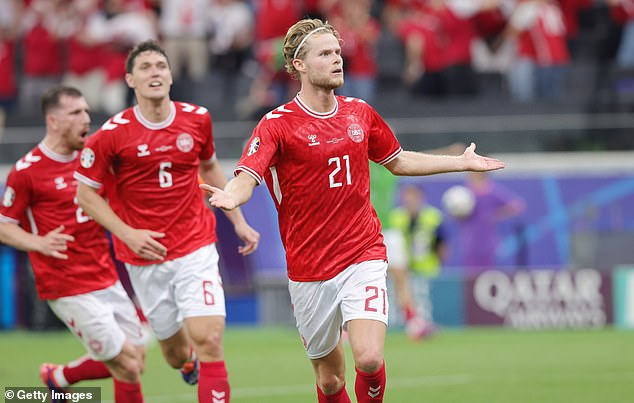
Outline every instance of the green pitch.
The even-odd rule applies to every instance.
[[[608,329],[591,331],[541,331],[521,332],[497,329],[444,330],[433,338],[419,343],[410,342],[400,331],[390,331],[386,344],[388,380],[385,401],[411,403],[425,402],[506,403],[630,403],[634,401],[634,333]],[[232,401],[238,403],[316,402],[312,372],[294,328],[250,328],[232,327],[227,330],[225,347],[232,390]],[[83,354],[80,345],[66,332],[39,333],[17,332],[0,332],[0,386],[40,386],[38,368],[41,361],[64,362]],[[147,368],[143,378],[143,390],[148,403],[196,402],[195,388],[183,384],[177,371],[170,369],[163,361],[157,345],[148,350]],[[101,386],[104,402],[112,402],[112,385],[110,380],[86,382],[81,386]],[[348,361],[348,392],[354,397],[354,371],[350,355]]]

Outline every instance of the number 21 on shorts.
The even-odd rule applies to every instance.
[[[377,312],[381,309],[382,314],[385,315],[387,314],[387,289],[381,288],[374,286],[366,286],[365,290],[367,296],[365,302],[365,311],[370,312]]]

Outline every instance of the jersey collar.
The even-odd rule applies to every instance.
[[[313,117],[321,119],[325,119],[330,118],[336,115],[338,111],[338,101],[335,96],[335,104],[332,110],[324,113],[317,112],[308,107],[301,99],[297,94],[293,101],[307,114]]]
[[[38,145],[42,153],[48,158],[57,162],[64,163],[70,162],[75,160],[78,154],[77,150],[70,154],[66,155],[60,154],[55,152],[46,146],[46,144],[42,141]]]
[[[174,102],[170,102],[170,109],[169,113],[167,117],[164,121],[156,123],[150,121],[143,116],[138,105],[135,105],[133,109],[134,114],[139,123],[148,129],[153,130],[158,130],[166,128],[170,126],[173,122],[175,118],[176,114],[176,108]]]

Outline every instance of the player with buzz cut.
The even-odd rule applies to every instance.
[[[395,175],[426,175],[453,171],[498,169],[504,167],[501,161],[476,155],[473,144],[459,156],[438,156],[402,150],[395,136],[377,112],[362,100],[335,95],[333,90],[343,85],[344,77],[339,33],[332,26],[317,19],[304,19],[291,26],[284,39],[283,50],[287,70],[301,81],[301,89],[295,98],[265,115],[258,124],[235,170],[236,176],[223,188],[202,184],[202,188],[212,193],[209,200],[213,206],[231,210],[246,202],[257,185],[265,180],[278,210],[280,231],[286,254],[290,294],[298,329],[316,376],[318,402],[350,402],[345,386],[345,357],[341,339],[342,326],[346,324],[356,370],[355,392],[358,403],[381,402],[385,393],[386,376],[383,352],[388,313],[386,283],[386,252],[378,218],[370,202],[369,159],[383,165]]]
[[[78,199],[80,206],[113,234],[117,258],[124,262],[141,307],[160,343],[164,357],[170,366],[180,369],[186,382],[192,384],[198,383],[198,398],[200,402],[230,402],[230,390],[222,343],[225,325],[225,300],[218,264],[219,257],[216,249],[215,216],[205,203],[198,188],[198,174],[207,182],[223,187],[227,180],[216,157],[210,115],[205,108],[188,103],[171,101],[169,94],[172,83],[172,75],[166,54],[155,41],[141,42],[131,50],[126,61],[126,82],[134,91],[138,104],[115,115],[87,140],[75,178],[79,180]],[[255,251],[260,235],[247,224],[240,210],[226,213],[244,244],[237,249],[245,255]],[[111,169],[113,173],[113,187],[116,199],[112,206],[98,193]]]
[[[110,254],[110,245],[103,227],[94,221],[77,205],[76,195],[77,183],[72,177],[79,163],[79,151],[83,147],[90,123],[88,106],[80,90],[66,86],[56,86],[48,90],[42,97],[42,109],[46,122],[46,135],[40,143],[16,163],[9,174],[0,209],[0,242],[28,252],[35,277],[36,288],[40,298],[46,301],[56,315],[84,345],[89,355],[66,365],[43,364],[40,369],[41,378],[51,391],[64,392],[64,387],[82,380],[113,377],[115,401],[119,403],[143,402],[140,379],[144,366],[145,349],[143,345],[142,330],[135,308],[120,282]]]

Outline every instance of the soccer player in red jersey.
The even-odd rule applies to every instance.
[[[115,401],[129,403],[143,401],[140,382],[145,356],[140,323],[134,306],[120,283],[110,254],[109,243],[104,228],[91,219],[77,204],[76,195],[77,181],[72,178],[79,163],[79,151],[83,146],[90,122],[88,106],[80,91],[72,87],[55,86],[42,96],[42,110],[46,120],[46,135],[38,145],[17,162],[10,172],[0,207],[0,241],[29,253],[39,297],[47,301],[52,310],[83,344],[89,355],[66,366],[44,365],[40,368],[42,379],[50,389],[60,392],[62,388],[80,380],[113,377]]]
[[[180,368],[186,383],[197,384],[199,402],[229,402],[230,392],[222,345],[225,323],[225,304],[216,248],[215,217],[201,196],[198,186],[198,174],[207,182],[222,187],[228,182],[215,155],[210,114],[204,107],[172,101],[169,95],[172,79],[169,63],[164,51],[153,41],[140,43],[130,51],[126,64],[126,82],[134,90],[138,105],[116,114],[88,139],[82,152],[80,166],[75,175],[80,182],[77,193],[80,206],[113,234],[117,258],[125,263],[141,307],[161,345],[164,357],[171,367]],[[240,210],[226,212],[243,244],[238,251],[245,255],[255,251],[260,235],[247,224]],[[108,204],[98,192],[111,169],[113,173],[114,202]]]
[[[286,252],[289,288],[298,330],[315,372],[319,402],[350,402],[345,387],[345,357],[340,336],[342,325],[346,324],[356,369],[355,394],[359,403],[383,401],[386,378],[383,351],[387,324],[386,253],[379,221],[370,201],[369,159],[383,165],[395,175],[426,175],[453,171],[498,169],[504,167],[501,161],[476,155],[473,143],[459,156],[438,156],[402,150],[395,136],[377,112],[362,100],[335,95],[333,90],[341,86],[344,79],[339,34],[332,26],[316,19],[304,19],[290,28],[284,40],[284,54],[287,70],[301,81],[301,90],[293,100],[267,113],[256,127],[235,171],[236,176],[223,189],[203,184],[202,188],[212,193],[209,201],[213,205],[230,211],[246,202],[251,196],[255,186],[265,180],[278,209],[281,236]]]

